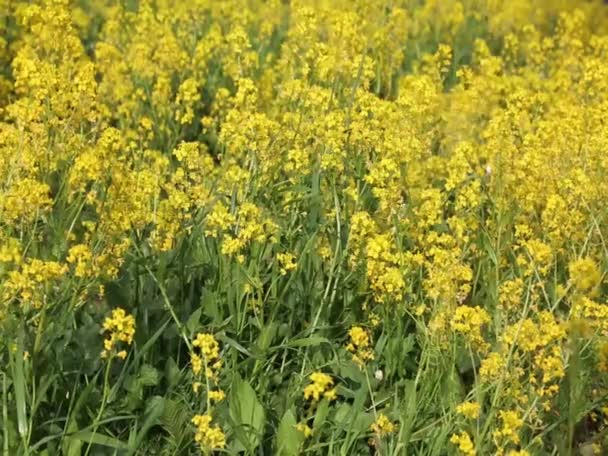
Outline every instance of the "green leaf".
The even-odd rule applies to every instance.
[[[327,338],[319,336],[310,336],[312,337],[298,339],[290,341],[285,345],[289,347],[306,347],[318,345],[325,343],[330,344],[330,342]]]
[[[19,434],[24,441],[27,439],[28,431],[27,406],[26,402],[25,385],[26,383],[23,366],[24,357],[23,352],[23,329],[19,333],[18,340],[15,351],[10,355],[11,366],[13,373],[13,382],[15,393],[15,399],[17,411],[18,430]]]
[[[169,356],[165,364],[165,376],[167,380],[169,388],[173,388],[173,387],[177,386],[181,378],[181,371],[173,357]]]
[[[158,385],[159,381],[159,374],[157,370],[153,367],[147,364],[141,366],[138,378],[139,381],[142,386],[154,386]]]
[[[76,438],[74,436],[70,436],[65,439],[62,444],[63,453],[67,456],[80,456],[82,453],[82,447],[85,440]],[[68,433],[76,432],[78,428],[76,421],[71,421],[67,429]]]
[[[329,400],[324,399],[320,402],[316,412],[315,417],[313,423],[313,432],[319,430],[326,420],[327,416],[329,412]]]
[[[193,335],[199,328],[200,324],[200,320],[202,312],[202,308],[198,308],[191,314],[186,323],[186,327],[190,334]]]
[[[95,444],[113,448],[118,449],[124,450],[128,449],[128,445],[124,442],[118,439],[102,434],[96,432],[86,431],[81,431],[71,436],[71,439],[86,443],[91,442]]]
[[[164,408],[162,416],[160,418],[160,423],[163,428],[169,435],[167,441],[174,449],[178,449],[191,433],[188,423],[190,418],[189,414],[183,403],[170,399],[164,399]]]
[[[335,414],[335,421],[340,427],[344,427],[347,422],[349,415],[351,412],[352,407],[348,404],[346,403],[342,403],[338,408]]]
[[[276,322],[272,322],[264,327],[261,332],[257,342],[258,347],[262,353],[266,352],[272,343],[275,337],[277,332],[278,326]]]
[[[68,425],[67,425],[66,429],[68,433],[72,433],[78,430],[77,418],[80,411],[86,403],[89,396],[95,387],[97,376],[83,388],[76,401],[74,406],[70,412]],[[67,456],[76,456],[81,454],[82,441],[70,438],[66,438],[62,443],[63,454]]]
[[[296,418],[291,410],[287,410],[280,421],[277,433],[277,437],[276,446],[277,450],[276,454],[280,456],[294,456],[299,454],[299,449],[303,441],[304,437],[302,433],[296,429]]]
[[[221,318],[218,300],[216,294],[206,289],[203,288],[201,298],[201,308],[205,316],[209,317],[215,323],[219,323],[221,320]]]
[[[254,390],[249,383],[239,378],[237,378],[233,385],[231,392],[230,405],[230,413],[232,418],[239,427],[241,432],[237,432],[237,437],[244,446],[252,450],[256,448],[260,442],[260,438],[263,432],[265,421],[265,412],[261,404],[258,399]]]
[[[249,351],[239,343],[233,339],[223,334],[221,334],[217,336],[218,340],[225,343],[226,344],[231,346],[248,357],[257,359],[260,357],[255,355]]]
[[[139,448],[146,434],[152,426],[158,424],[161,416],[163,415],[165,406],[165,399],[159,396],[154,396],[147,405],[146,409],[144,422],[133,443],[130,448],[129,455],[133,455]]]
[[[401,411],[402,409],[399,431],[399,442],[406,447],[408,446],[413,431],[417,413],[417,400],[416,381],[411,380],[406,383],[405,390],[405,396],[403,401],[401,401]]]

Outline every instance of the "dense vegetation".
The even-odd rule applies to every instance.
[[[608,453],[608,205],[608,10],[601,0],[183,0],[0,0],[0,390],[2,398],[0,437],[3,455],[179,455],[198,454],[297,455],[599,455]]]

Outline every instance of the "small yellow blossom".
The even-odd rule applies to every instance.
[[[219,402],[225,399],[225,395],[224,391],[220,390],[212,390],[208,392],[209,401],[210,400],[214,402]]]
[[[296,425],[296,429],[301,432],[302,432],[305,438],[308,438],[312,436],[312,429],[305,423],[301,422]]]
[[[471,343],[473,347],[483,350],[485,350],[488,346],[483,337],[482,332],[483,326],[490,322],[490,316],[485,310],[479,307],[471,307],[464,305],[457,307],[451,322],[451,326],[454,331],[463,335],[467,341]]]

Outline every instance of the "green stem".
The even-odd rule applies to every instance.
[[[88,456],[93,442],[93,438],[99,426],[101,418],[107,404],[108,396],[109,376],[112,360],[111,356],[107,361],[104,374],[104,385],[103,389],[102,402],[97,415],[95,419],[92,431],[85,454],[85,456]]]

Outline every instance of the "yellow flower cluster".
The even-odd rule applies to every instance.
[[[482,327],[490,322],[490,316],[484,309],[477,307],[472,307],[464,305],[456,307],[451,323],[452,330],[464,336],[467,341],[474,347],[480,350],[485,350],[488,346],[484,339],[482,332]]]
[[[222,361],[220,357],[220,349],[219,344],[212,334],[204,333],[198,333],[192,343],[192,346],[198,349],[198,353],[194,351],[191,354],[191,360],[192,370],[195,375],[199,375],[203,371],[204,376],[209,379],[217,379],[218,373],[222,366]]]
[[[374,352],[371,346],[371,338],[369,331],[360,326],[354,326],[349,329],[348,333],[350,340],[346,347],[346,348],[352,355],[352,359],[359,367],[363,367],[365,363],[374,359]]]
[[[466,428],[450,438],[461,454],[510,454],[542,453],[536,434],[553,441],[563,383],[574,366],[593,384],[578,395],[590,410],[608,391],[608,300],[606,294],[606,196],[608,192],[608,9],[601,0],[392,0],[247,0],[139,1],[0,0],[0,103],[0,323],[5,334],[20,326],[40,344],[78,313],[95,312],[91,302],[116,280],[130,280],[138,300],[149,293],[151,276],[162,272],[172,302],[174,271],[179,270],[181,285],[211,284],[213,297],[226,302],[214,315],[234,328],[239,343],[253,340],[263,326],[265,339],[303,329],[312,314],[314,331],[330,326],[349,337],[345,347],[360,368],[380,355],[392,356],[407,327],[416,343],[405,361],[420,372],[418,388],[433,369],[463,370],[463,396],[449,404],[451,417],[463,424],[487,415],[485,436]],[[192,340],[191,365],[195,392],[205,385],[208,404],[226,398],[218,383],[223,362],[217,339],[202,332]],[[105,319],[104,357],[124,357],[135,332],[135,319],[120,308]],[[207,412],[194,418],[197,440],[206,451],[225,448],[225,436]],[[315,371],[304,389],[304,398],[312,404],[337,398],[334,377]],[[383,336],[375,351],[371,333],[363,326],[340,328],[335,316],[344,309],[344,322],[363,322]],[[381,413],[371,431],[386,434],[392,423]],[[380,389],[400,375],[399,367],[388,366]],[[299,430],[307,437],[311,431],[304,422]],[[309,362],[306,356],[282,366]],[[159,315],[151,308],[150,325]]]
[[[226,443],[225,435],[218,425],[211,425],[212,417],[206,413],[205,415],[196,415],[191,419],[196,428],[195,437],[195,441],[206,451],[225,448]]]
[[[332,377],[327,374],[320,372],[313,372],[309,377],[312,383],[308,385],[304,388],[304,398],[311,401],[313,404],[319,401],[323,398],[333,402],[337,397],[337,392],[335,387],[333,387],[334,381]]]
[[[101,354],[101,358],[108,358],[114,355],[122,359],[126,358],[127,352],[123,350],[115,352],[118,343],[122,342],[128,345],[132,344],[135,331],[135,321],[134,317],[121,308],[117,308],[112,311],[111,315],[104,320],[103,327],[103,332],[108,333],[104,341],[104,349]]]
[[[6,305],[17,299],[24,313],[31,309],[40,309],[45,303],[50,286],[63,278],[67,271],[66,266],[54,261],[44,261],[37,259],[28,259],[19,265],[19,269],[10,271],[1,289],[1,294],[2,302]],[[11,254],[14,260],[16,252]],[[1,315],[5,309],[0,310]]]
[[[599,270],[594,260],[590,258],[580,258],[569,263],[568,267],[571,285],[579,292],[584,293],[593,292],[600,283],[601,275]]]
[[[459,453],[465,456],[475,456],[477,453],[473,441],[468,433],[463,431],[459,434],[455,434],[450,438],[450,442],[457,446]]]
[[[518,412],[511,410],[504,411],[504,410],[499,413],[502,424],[501,428],[493,432],[493,438],[499,448],[509,443],[518,444],[520,440],[519,432],[524,422]]]
[[[379,413],[375,421],[370,426],[370,430],[378,437],[382,437],[395,432],[397,428],[396,424],[390,421],[388,417],[382,413]]]
[[[469,419],[477,419],[480,414],[480,404],[476,402],[465,402],[460,404],[456,407],[456,411],[460,414]]]
[[[297,266],[294,255],[290,253],[277,253],[277,259],[280,267],[280,271],[281,275],[286,275],[290,271],[295,270]]]

